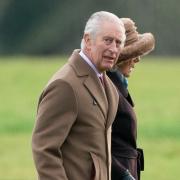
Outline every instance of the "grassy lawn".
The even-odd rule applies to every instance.
[[[0,139],[1,143],[0,151],[1,155],[0,160],[0,180],[33,180],[37,179],[36,177],[36,173],[34,167],[33,161],[32,159],[31,146],[30,141],[31,143],[31,138],[30,134],[26,134],[22,133],[24,134],[13,134],[15,135],[9,134],[5,134],[1,135]]]
[[[138,64],[129,80],[129,89],[135,103],[135,109],[137,113],[138,121],[138,142],[145,152],[145,170],[142,174],[142,180],[176,180],[180,175],[179,167],[180,157],[180,94],[179,96],[180,88],[179,78],[180,74],[180,58],[146,58]],[[0,149],[0,180],[37,180],[31,152],[31,135],[35,117],[38,98],[41,91],[50,77],[66,61],[62,58],[58,57],[35,57],[31,58],[23,57],[0,58],[0,82],[1,86],[0,101],[0,140],[1,144]]]

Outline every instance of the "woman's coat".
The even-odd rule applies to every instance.
[[[121,180],[122,177],[126,170],[128,169],[133,176],[134,178],[138,180],[138,177],[140,173],[140,163],[141,165],[141,169],[143,169],[143,154],[139,155],[141,154],[137,148],[136,142],[137,138],[137,121],[135,113],[133,108],[134,104],[128,91],[126,87],[124,86],[121,74],[117,71],[109,71],[107,74],[116,86],[119,93],[119,103],[117,112],[116,117],[113,123],[112,128],[112,180]],[[141,155],[141,164],[140,161],[140,157]]]

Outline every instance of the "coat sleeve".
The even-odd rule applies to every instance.
[[[120,180],[123,176],[125,173],[127,169],[117,160],[115,156],[112,155],[112,173],[111,171],[112,175],[112,180]]]
[[[72,87],[68,83],[61,80],[56,80],[49,85],[42,94],[40,98],[38,108],[36,121],[32,137],[32,147],[33,155],[35,163],[39,178],[39,180],[51,180],[49,179],[57,180],[61,179],[62,180],[67,180],[66,172],[63,166],[63,159],[61,151],[61,148],[68,135],[71,128],[77,117],[77,103],[75,94]]]

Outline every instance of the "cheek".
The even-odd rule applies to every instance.
[[[97,60],[100,65],[101,61],[100,63],[101,59],[102,61],[103,55],[106,51],[106,47],[105,49],[104,45],[100,44],[95,46],[94,47],[92,50],[93,57],[96,62]]]
[[[130,69],[130,67],[129,66],[125,66],[123,69],[123,73],[126,74],[128,74]]]
[[[103,57],[104,51],[102,48],[99,48],[96,52],[96,56],[99,60],[100,59]]]

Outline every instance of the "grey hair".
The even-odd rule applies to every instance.
[[[120,28],[121,26],[122,31],[124,31],[123,42],[125,42],[125,30],[124,25],[120,18],[114,14],[106,11],[98,11],[100,12],[96,12],[91,15],[87,22],[84,30],[84,34],[89,34],[93,37],[95,38],[96,35],[99,30],[100,32],[101,23],[105,21],[114,22],[120,23],[119,24]],[[81,44],[81,49],[85,48],[84,47],[84,39],[82,39]]]

